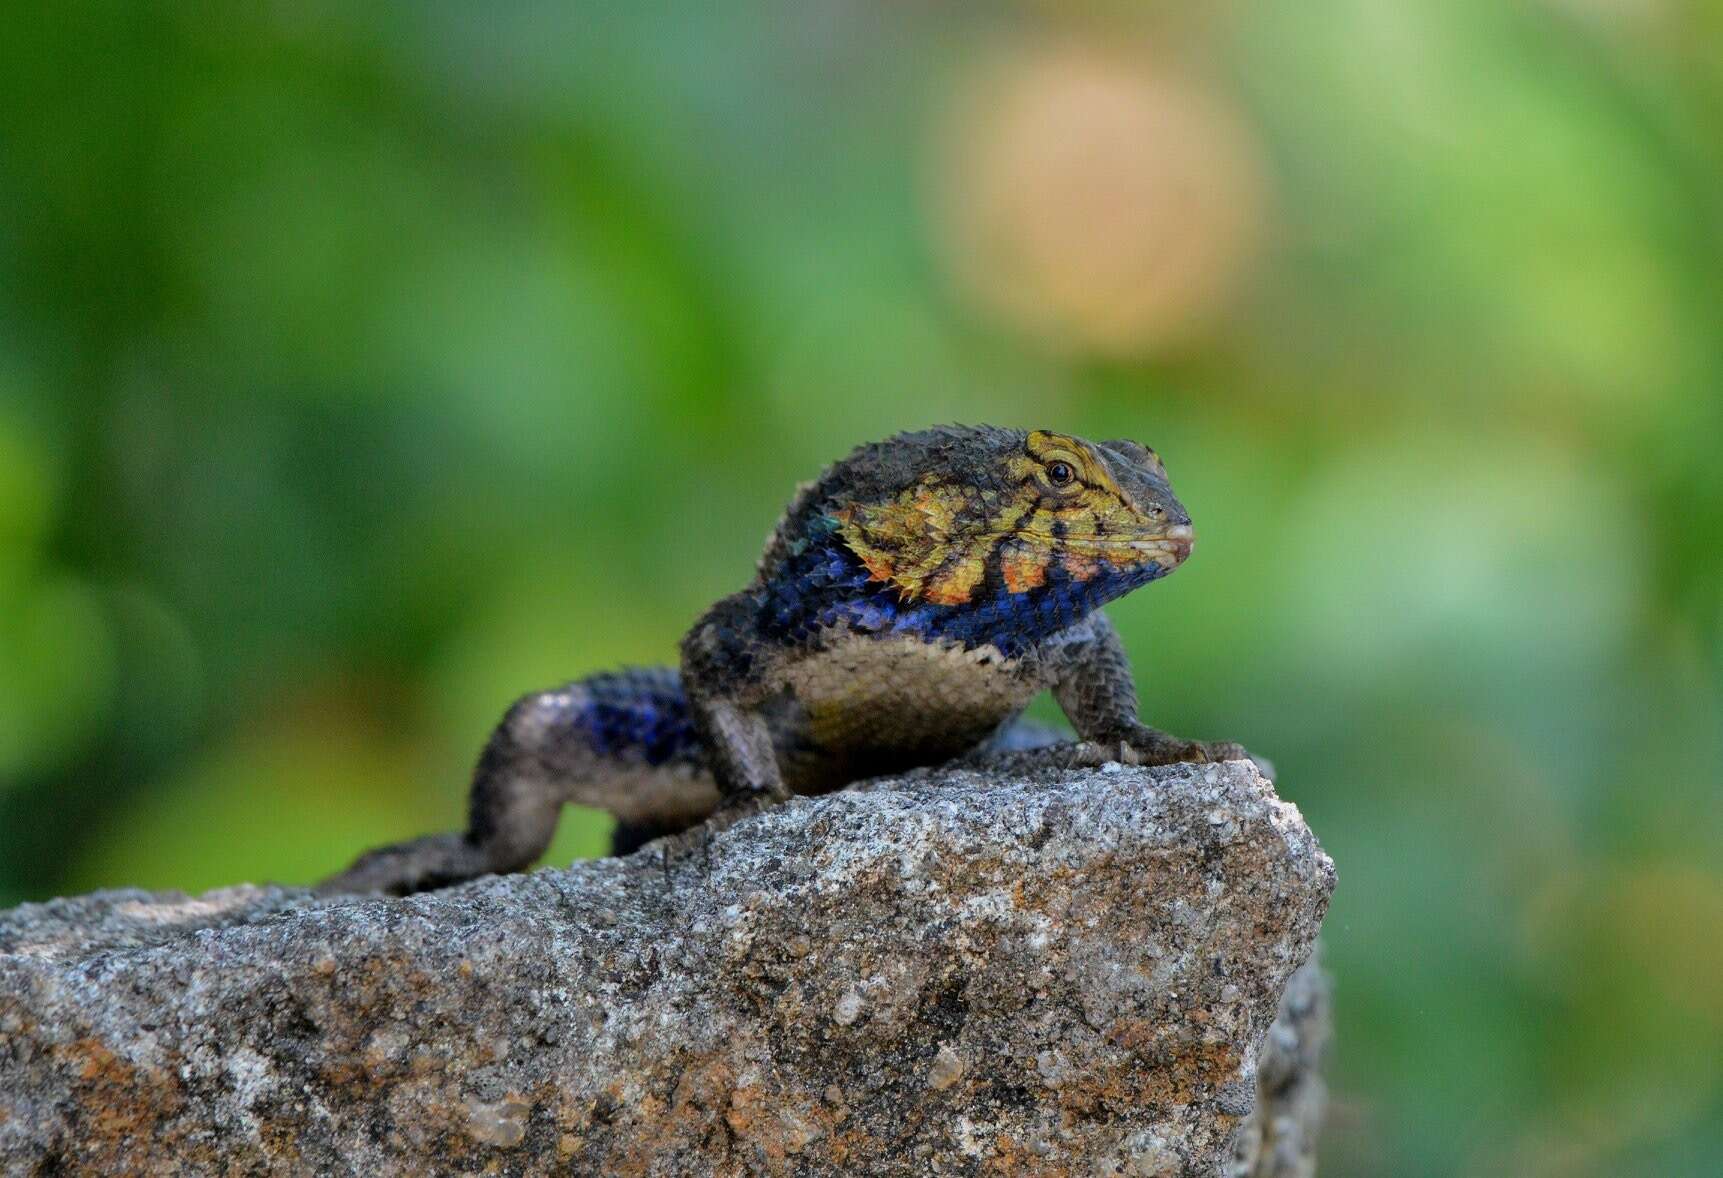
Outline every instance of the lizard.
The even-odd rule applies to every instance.
[[[319,891],[410,893],[531,866],[548,846],[565,802],[598,807],[617,817],[612,851],[625,854],[650,840],[880,775],[941,763],[972,752],[1045,744],[1020,715],[1034,696],[1049,688],[1090,756],[1146,764],[1251,758],[1238,743],[1185,740],[1142,724],[1130,659],[1101,606],[1172,572],[1190,556],[1195,534],[1158,454],[1138,442],[984,426],[940,426],[862,445],[798,489],[770,536],[750,584],[708,608],[681,639],[679,668],[634,668],[598,674],[520,698],[507,710],[477,759],[465,831],[426,836],[372,850],[320,886]]]

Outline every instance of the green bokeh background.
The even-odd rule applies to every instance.
[[[986,421],[1144,439],[1163,452],[1203,539],[1180,575],[1114,606],[1153,722],[1188,735],[1239,738],[1268,755],[1341,869],[1325,950],[1339,987],[1325,1174],[1712,1175],[1723,1152],[1723,7],[1702,0],[1272,0],[1266,3],[932,5],[808,0],[737,5],[26,4],[0,19],[0,905],[117,884],[198,889],[250,879],[311,880],[371,843],[457,823],[474,750],[516,693],[622,662],[662,662],[702,606],[742,583],[788,490],[858,441],[941,420]],[[964,146],[1005,116],[973,79],[1073,47],[1206,95],[1228,114],[1249,168],[1220,172],[1220,205],[1256,210],[1236,225],[1200,199],[1170,223],[1112,225],[1153,245],[1218,234],[1237,274],[1218,296],[1161,290],[1169,319],[1123,333],[1097,326],[1096,301],[965,260],[964,210],[991,191]],[[600,851],[606,820],[567,820],[549,861]],[[1060,137],[1027,138],[1030,174],[1058,174]],[[1079,209],[1032,204],[1028,224],[1084,218]]]

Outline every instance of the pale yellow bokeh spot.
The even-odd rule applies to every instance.
[[[936,218],[944,253],[962,292],[982,309],[1060,351],[1129,356],[1150,353],[1198,335],[1231,305],[1260,247],[1266,201],[1261,149],[1240,112],[1219,88],[1152,59],[1077,42],[1060,42],[1006,55],[985,65],[946,123],[935,161]]]

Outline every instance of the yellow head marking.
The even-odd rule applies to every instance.
[[[978,555],[967,554],[950,561],[927,581],[922,596],[931,603],[945,605],[963,604],[971,599],[974,591],[985,578],[987,548],[983,545]]]
[[[931,475],[882,504],[853,504],[838,513],[840,534],[869,571],[873,580],[894,584],[905,599],[921,598],[941,605],[967,602],[984,577],[992,527],[960,526],[960,518],[978,522],[993,504],[972,489],[946,484]],[[1022,509],[1014,503],[997,513],[1000,529],[1007,529]]]
[[[1048,562],[1056,552],[1060,565],[1074,580],[1085,581],[1095,576],[1105,565],[1128,565],[1141,559],[1127,540],[1142,533],[1143,521],[1118,484],[1111,470],[1088,443],[1068,435],[1036,430],[1027,438],[1029,476],[1040,493],[1040,504],[1020,534],[1026,542],[1049,547]]]
[[[1058,569],[1075,581],[1089,581],[1105,570],[1180,559],[1188,549],[1188,527],[1183,551],[1153,545],[1166,528],[1167,515],[1151,501],[1144,507],[1142,486],[1135,482],[1127,494],[1109,463],[1132,463],[1121,468],[1132,479],[1145,466],[1158,473],[1160,465],[1150,452],[1134,443],[1112,443],[1101,449],[1070,435],[1035,430],[1023,439],[1022,448],[999,456],[994,467],[933,471],[881,502],[850,502],[835,513],[841,536],[877,582],[893,586],[901,598],[943,605],[964,605],[986,592],[1022,593],[1046,584],[1051,570]]]
[[[1027,449],[1035,464],[1039,465],[1043,472],[1057,463],[1064,463],[1072,467],[1077,478],[1068,486],[1105,492],[1114,497],[1120,497],[1120,489],[1105,464],[1096,457],[1087,443],[1075,437],[1043,431],[1033,431],[1028,435]]]

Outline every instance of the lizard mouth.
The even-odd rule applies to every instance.
[[[1174,565],[1188,559],[1194,543],[1194,531],[1188,524],[1170,526],[1161,534],[1131,538],[1119,537],[1064,536],[1060,542],[1067,546],[1088,551],[1117,551],[1126,549],[1152,557],[1169,557]]]

